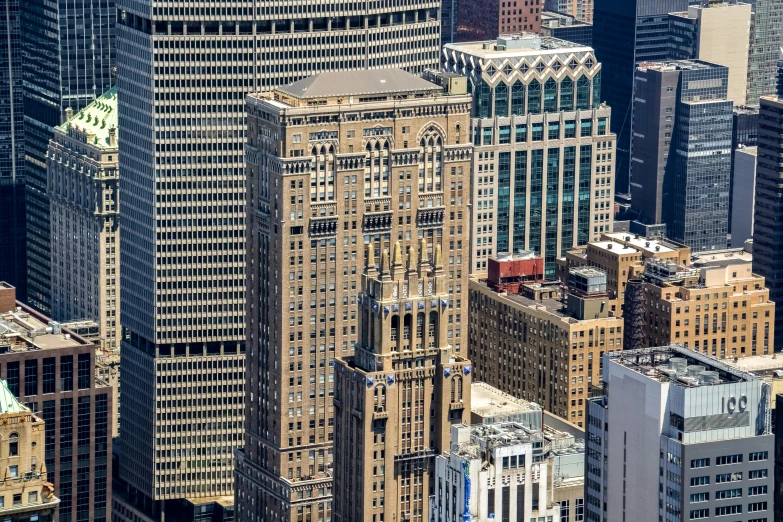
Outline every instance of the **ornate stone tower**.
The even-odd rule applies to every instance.
[[[335,360],[335,432],[334,511],[335,521],[429,521],[429,499],[435,455],[448,449],[451,425],[469,421],[471,368],[470,362],[454,354],[447,342],[445,317],[450,304],[440,245],[436,246],[430,258],[426,241],[420,240],[418,252],[409,246],[405,267],[399,241],[395,245],[390,261],[388,250],[383,253],[379,272],[375,264],[374,249],[368,245],[359,304],[360,328],[354,356]]]

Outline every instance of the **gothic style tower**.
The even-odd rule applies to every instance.
[[[421,239],[418,252],[411,245],[404,267],[399,241],[395,244],[390,263],[388,250],[382,254],[380,273],[376,267],[374,247],[367,246],[359,305],[359,335],[354,356],[337,359],[335,365],[335,428],[334,515],[336,521],[405,520],[424,522],[429,520],[430,478],[433,472],[434,456],[448,449],[451,425],[466,422],[470,416],[471,363],[454,354],[447,342],[445,319],[449,305],[449,295],[440,246],[435,246],[430,260],[426,241]]]

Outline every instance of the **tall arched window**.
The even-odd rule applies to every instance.
[[[434,347],[439,346],[438,333],[438,313],[434,311],[431,311],[429,317],[428,333],[429,343],[428,341],[429,347]]]
[[[524,105],[525,89],[524,84],[519,80],[511,87],[511,115],[525,115],[525,110]]]
[[[412,321],[411,314],[407,314],[404,316],[403,335],[403,340],[410,340],[411,319]]]
[[[500,82],[495,88],[495,117],[504,117],[508,116],[508,86]]]
[[[391,332],[390,336],[392,341],[397,341],[399,332],[399,316],[395,315],[391,319]]]
[[[527,112],[531,114],[536,114],[541,113],[541,84],[534,78],[528,86],[528,105]]]
[[[588,109],[590,106],[590,85],[591,83],[589,78],[585,76],[581,76],[577,81],[576,98],[576,109]]]
[[[9,439],[9,456],[18,456],[18,434],[15,432],[10,434]]]
[[[568,111],[573,110],[574,98],[574,87],[573,80],[567,76],[560,82],[560,111]]]
[[[416,334],[416,338],[422,339],[424,334],[424,326],[425,314],[422,312],[417,313]]]
[[[557,96],[558,86],[556,81],[554,78],[550,78],[545,82],[544,89],[544,112],[557,112]]]

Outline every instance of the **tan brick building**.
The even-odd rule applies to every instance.
[[[20,403],[9,390],[6,381],[0,381],[0,470],[3,474],[3,480],[0,484],[0,515],[5,522],[52,522],[60,500],[54,496],[54,487],[50,482],[44,462],[44,421],[38,417],[28,408]]]
[[[338,357],[335,367],[335,425],[334,520],[339,522],[396,520],[429,521],[431,482],[434,472],[434,456],[448,450],[451,426],[469,421],[472,371],[470,362],[453,352],[446,335],[448,324],[443,318],[449,313],[450,299],[447,277],[439,244],[430,259],[427,253],[427,243],[422,239],[417,254],[414,246],[409,247],[405,268],[398,242],[390,259],[387,250],[383,253],[379,273],[376,267],[372,246],[368,246],[359,305],[359,337],[354,356]]]
[[[590,291],[575,291],[563,296],[558,282],[521,285],[520,294],[498,293],[491,289],[486,280],[471,279],[469,289],[469,355],[474,365],[476,378],[514,396],[540,404],[545,409],[583,428],[589,385],[600,382],[601,357],[605,352],[622,349],[623,320],[615,316],[606,292],[606,275],[597,269],[575,268],[570,272],[583,278],[599,278],[603,286],[591,287]]]
[[[365,258],[364,244],[370,243],[376,260],[399,241],[403,252],[425,238],[431,258],[436,246],[441,248],[449,306],[442,319],[445,341],[458,354],[465,354],[467,301],[466,297],[469,250],[468,212],[463,202],[469,198],[472,147],[469,136],[470,96],[449,91],[401,70],[388,69],[316,75],[268,93],[248,96],[247,190],[248,194],[247,325],[248,371],[244,449],[237,467],[237,513],[240,518],[258,520],[317,520],[331,517],[334,375],[331,368],[336,358],[352,356],[359,329],[357,300]]]

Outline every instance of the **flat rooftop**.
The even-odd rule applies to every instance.
[[[627,245],[613,241],[604,240],[589,243],[594,247],[602,250],[611,251],[620,254],[628,254],[639,253],[640,250]]]
[[[762,374],[778,371],[783,371],[783,354],[772,353],[772,354],[753,355],[734,359],[726,359],[725,362],[729,365],[746,372],[750,372]],[[783,373],[778,377],[783,377]]]
[[[684,245],[678,245],[666,239],[660,238],[647,238],[634,234],[622,232],[603,233],[604,238],[617,242],[628,244],[643,251],[660,253],[665,252],[674,252],[676,249],[684,247]]]
[[[702,70],[719,67],[723,67],[721,66],[697,60],[673,60],[669,61],[649,62],[642,62],[637,66],[637,70],[656,70],[660,71],[689,70]]]
[[[533,411],[542,411],[541,406],[535,403],[520,399],[499,390],[483,382],[475,382],[471,384],[471,412],[483,417],[511,415]]]
[[[419,77],[400,69],[375,69],[373,70],[339,71],[320,73],[278,88],[276,90],[299,99],[328,98],[333,97],[386,95],[400,93],[441,93],[443,88]]]
[[[718,359],[692,351],[680,345],[674,344],[667,346],[612,352],[605,354],[611,361],[633,370],[649,378],[663,382],[667,382],[687,388],[702,386],[708,386],[757,380],[758,377]]]
[[[753,258],[752,253],[748,252],[741,248],[729,249],[701,252],[695,254],[691,256],[691,265],[697,267],[724,267],[732,265],[752,263]]]
[[[89,344],[81,338],[60,327],[58,323],[47,321],[47,319],[28,308],[19,306],[15,309],[0,313],[0,353],[42,349],[56,349],[68,347],[75,347]]]
[[[590,47],[549,36],[541,36],[530,33],[524,33],[513,35],[502,35],[496,40],[481,41],[458,43],[451,43],[444,45],[445,49],[489,59],[496,58],[535,56],[550,54],[589,52],[594,50]]]

